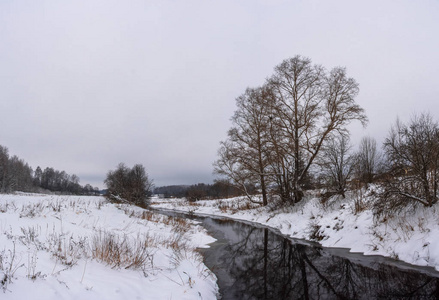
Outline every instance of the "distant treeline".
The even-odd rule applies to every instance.
[[[154,189],[154,193],[162,196],[166,198],[182,198],[184,197],[191,201],[206,199],[218,199],[234,197],[242,195],[242,192],[238,189],[232,186],[226,181],[219,181],[212,184],[207,184],[201,183],[193,185],[176,185],[157,187]]]
[[[17,191],[26,192],[52,192],[64,194],[89,195],[99,195],[99,189],[88,184],[84,186],[79,184],[80,178],[75,175],[70,175],[63,171],[59,171],[49,167],[43,170],[38,166],[35,171],[26,162],[15,155],[11,156],[10,157],[8,148],[0,145],[0,193],[9,193]]]

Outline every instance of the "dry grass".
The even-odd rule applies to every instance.
[[[15,212],[17,209],[15,202],[7,202],[7,201],[4,203],[0,203],[0,213],[5,213],[12,209]]]
[[[192,249],[189,245],[188,233],[193,231],[194,222],[184,218],[163,215],[147,210],[140,210],[126,204],[116,204],[116,206],[132,219],[136,219],[172,227],[170,235],[149,235],[138,237],[135,242],[126,236],[120,237],[113,235],[102,235],[94,237],[95,241],[93,242],[95,246],[101,244],[101,247],[93,247],[93,257],[113,267],[138,268],[144,270],[153,268],[154,250],[161,246],[172,250],[171,258],[174,262],[173,265],[177,266],[182,257],[186,257],[190,253],[194,253],[196,249]],[[131,261],[128,257],[132,257]],[[203,258],[199,258],[201,262]]]
[[[154,244],[154,240],[147,235],[142,236],[138,236],[134,239],[129,237],[125,234],[121,236],[105,231],[99,231],[92,237],[91,246],[92,257],[98,261],[106,264],[113,268],[138,269],[145,270],[152,266],[152,261],[153,257],[152,255],[151,244]]]
[[[191,221],[187,219],[178,217],[168,216],[163,215],[146,210],[141,211],[137,211],[133,209],[128,206],[118,207],[121,209],[131,218],[136,218],[156,223],[161,223],[173,227],[173,231],[179,233],[183,233],[189,231],[192,225]]]
[[[21,217],[19,218],[31,218],[38,217],[42,215],[42,213],[46,207],[43,204],[43,202],[36,202],[38,203],[26,204],[28,205],[23,205],[19,216]]]
[[[91,255],[89,253],[88,238],[86,237],[79,236],[75,238],[73,235],[68,236],[62,233],[54,232],[47,237],[45,244],[45,250],[51,253],[56,260],[55,269],[58,262],[62,265],[68,268],[73,266],[77,264],[78,260],[82,258],[87,258]]]
[[[321,229],[321,225],[314,219],[311,219],[309,223],[307,233],[310,240],[317,241],[321,241],[326,237],[320,229]]]
[[[128,224],[126,229],[135,224],[141,224],[148,226],[147,221],[169,227],[168,231],[157,234],[150,234],[146,228],[145,233],[130,234],[122,228],[122,232],[103,230],[93,224],[93,232],[84,236],[63,232],[63,212],[90,213],[94,209],[100,209],[110,203],[106,200],[91,201],[87,199],[57,198],[51,198],[24,204],[18,207],[14,202],[4,202],[0,204],[0,213],[15,212],[22,218],[33,218],[51,216],[61,221],[61,227],[58,231],[54,225],[52,232],[47,227],[43,230],[38,226],[21,227],[21,233],[17,234],[12,231],[3,230],[6,237],[16,243],[20,243],[28,249],[27,262],[19,263],[14,250],[3,250],[0,254],[0,288],[7,289],[7,285],[12,282],[13,276],[16,270],[24,266],[27,270],[27,278],[33,280],[46,277],[48,274],[41,274],[37,268],[38,255],[42,251],[50,253],[54,259],[54,264],[52,276],[76,266],[81,259],[87,260],[92,259],[116,269],[123,268],[128,269],[141,270],[145,276],[156,270],[154,266],[154,255],[158,249],[171,249],[169,255],[173,265],[178,266],[182,258],[197,254],[198,260],[202,262],[201,256],[190,246],[188,233],[194,230],[192,221],[182,218],[161,215],[147,210],[142,210],[126,204],[115,204],[132,220]]]
[[[16,253],[15,240],[13,244],[13,249],[9,249],[8,251],[3,250],[0,254],[0,287],[3,289],[4,293],[7,289],[8,284],[11,284],[15,274],[17,270],[24,266],[24,264],[20,264],[20,260],[17,256]]]
[[[215,201],[213,206],[218,208],[221,212],[226,213],[234,214],[240,211],[256,209],[261,207],[261,204],[255,203],[250,201],[246,198],[244,197],[240,197],[242,198],[236,198],[232,200],[231,199],[225,200],[220,199]]]

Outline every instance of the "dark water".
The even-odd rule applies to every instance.
[[[286,238],[266,228],[260,228],[234,221],[208,218],[197,218],[216,240],[209,249],[200,249],[205,258],[205,263],[217,276],[222,299],[439,299],[439,273],[433,269],[418,267],[376,256],[367,256],[349,253],[348,250],[325,248]]]

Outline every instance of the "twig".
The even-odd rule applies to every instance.
[[[82,276],[80,283],[82,284],[85,273],[87,263],[87,259],[85,262],[83,273]]]

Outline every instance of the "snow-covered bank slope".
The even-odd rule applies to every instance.
[[[203,265],[201,255],[195,251],[195,247],[204,247],[215,240],[207,235],[204,229],[189,221],[170,218],[150,213],[138,207],[112,204],[100,197],[56,196],[34,195],[0,195],[0,299],[216,299],[217,288],[215,276]]]
[[[356,195],[352,195],[346,199],[334,201],[323,206],[318,198],[307,199],[293,207],[278,209],[274,209],[269,207],[259,208],[242,198],[222,200],[198,201],[194,203],[190,203],[184,200],[175,200],[154,199],[152,207],[185,211],[191,211],[198,214],[208,214],[225,216],[237,219],[251,221],[279,229],[284,234],[297,238],[317,241],[326,247],[334,247],[349,248],[353,252],[359,252],[369,255],[382,255],[398,259],[413,264],[423,266],[431,266],[439,270],[439,204],[431,208],[408,209],[397,216],[390,217],[381,222],[375,222],[372,212],[367,206],[368,196],[361,195],[365,209],[355,214],[354,197],[360,197]]]

